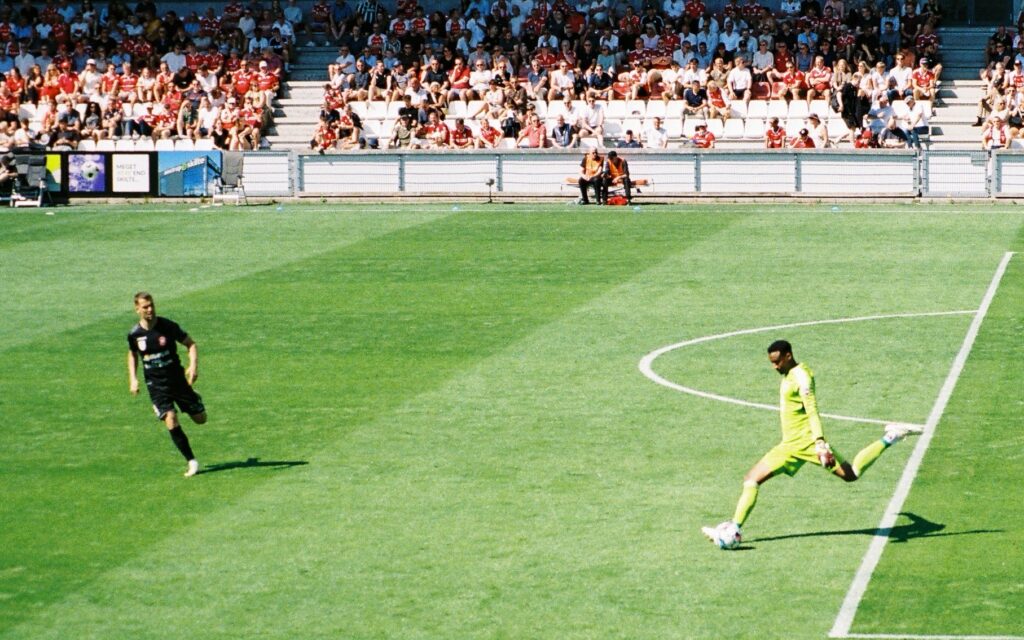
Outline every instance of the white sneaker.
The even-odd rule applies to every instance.
[[[884,439],[891,444],[904,439],[909,435],[916,435],[921,434],[924,430],[922,426],[903,423],[890,423],[885,426],[884,433]]]
[[[187,478],[192,477],[198,473],[199,466],[197,460],[193,459],[188,461],[188,466],[187,470],[183,476]]]

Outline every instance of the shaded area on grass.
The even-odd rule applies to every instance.
[[[206,466],[199,471],[197,475],[211,473],[240,469],[265,467],[269,468],[282,469],[310,464],[306,460],[285,461],[261,461],[259,458],[251,457],[243,461],[236,461],[217,463]]]
[[[899,514],[911,520],[909,523],[895,526],[891,528],[870,528],[808,532],[758,538],[749,542],[767,542],[801,538],[828,536],[861,535],[866,535],[870,536],[881,535],[889,537],[893,543],[908,542],[909,540],[928,537],[939,537],[996,533],[1002,533],[1002,530],[990,529],[982,529],[954,532],[943,532],[947,525],[930,521],[913,513],[903,512]]]

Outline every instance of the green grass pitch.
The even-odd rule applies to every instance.
[[[771,412],[694,397],[654,384],[637,369],[642,356],[660,347],[698,337],[774,325],[874,315],[976,310],[1005,251],[1024,251],[1024,216],[1012,206],[854,205],[727,205],[618,207],[287,204],[278,209],[163,205],[69,208],[0,214],[0,357],[0,639],[322,638],[367,639],[825,638],[914,447],[913,440],[889,450],[860,482],[848,486],[815,468],[764,485],[740,552],[718,552],[701,537],[699,527],[731,517],[743,472],[778,439],[778,419]],[[1024,353],[1024,255],[1015,256],[1006,273],[850,630],[862,634],[1024,636],[1024,516],[1021,485]],[[968,314],[806,326],[712,341],[665,353],[653,367],[671,382],[750,402],[775,403],[779,381],[763,353],[769,340],[785,336],[816,372],[822,410],[856,417],[924,423],[972,320]],[[133,291],[152,290],[159,313],[179,321],[200,344],[200,390],[210,411],[208,425],[184,424],[205,472],[185,481],[183,462],[143,397],[130,398],[124,365]],[[825,420],[829,439],[847,456],[880,434],[879,425]]]

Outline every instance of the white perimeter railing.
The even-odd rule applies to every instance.
[[[629,160],[632,177],[651,180],[643,195],[648,198],[796,196],[812,197],[915,198],[1024,198],[1024,152],[954,151],[817,150],[803,151],[714,150],[682,151],[621,150],[620,154]],[[432,196],[573,197],[576,189],[565,184],[565,178],[578,175],[583,151],[511,151],[421,152],[369,151],[324,155],[298,154],[291,152],[245,153],[244,185],[249,196],[347,197]]]

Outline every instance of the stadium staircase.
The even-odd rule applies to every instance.
[[[935,117],[932,122],[933,133],[930,148],[935,149],[980,149],[980,129],[972,126],[975,121],[982,84],[978,77],[978,72],[984,64],[984,51],[987,41],[994,29],[990,27],[944,28],[939,30],[945,64]],[[266,137],[273,150],[307,151],[309,142],[316,127],[323,94],[323,86],[327,79],[327,67],[337,55],[335,47],[313,46],[302,46],[297,49],[298,58],[275,106],[274,122]],[[719,140],[719,148],[761,148],[760,140]]]
[[[276,102],[274,124],[266,137],[274,150],[282,150],[309,151],[309,142],[318,123],[319,114],[323,99],[323,87],[327,80],[327,67],[337,56],[337,47],[307,46],[299,46],[296,51],[298,59],[292,66],[289,78]]]

